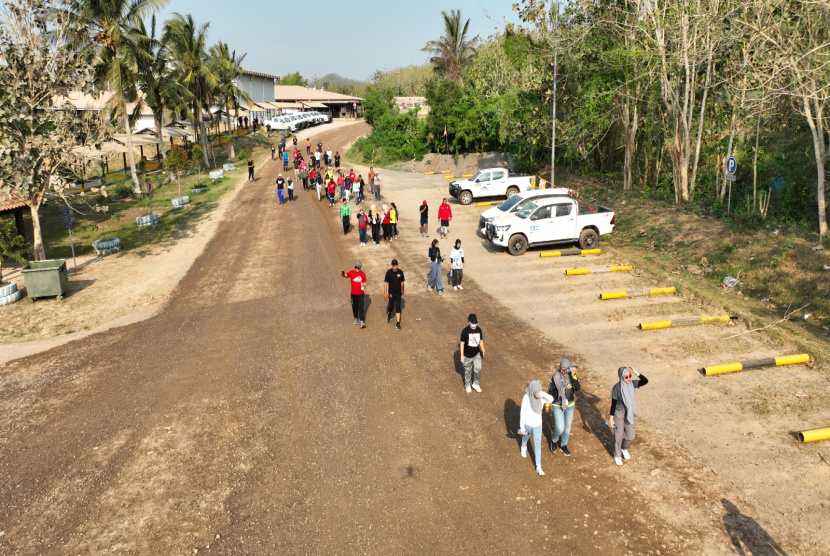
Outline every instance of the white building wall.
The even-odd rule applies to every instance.
[[[254,102],[274,102],[275,98],[274,93],[274,80],[246,74],[242,74],[237,81],[237,86],[248,94]]]

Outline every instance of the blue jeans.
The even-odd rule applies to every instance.
[[[279,189],[277,190],[278,196],[278,200],[279,204],[283,204],[284,200],[284,191],[283,189]]]
[[[552,442],[555,443],[561,439],[561,446],[566,446],[568,442],[573,419],[575,406],[572,405],[564,409],[557,406],[550,406],[554,421],[554,430],[552,438]]]
[[[437,260],[431,263],[431,267],[428,276],[428,286],[437,288],[439,291],[443,291],[444,288],[442,278],[442,273],[441,262]]]
[[[366,243],[367,235],[367,229],[365,228],[359,228],[359,233],[360,243],[362,244]]]
[[[532,433],[533,439],[536,466],[541,466],[541,447],[542,425],[535,427],[528,427],[527,425],[524,427],[527,434],[522,436],[522,447],[525,449]]]

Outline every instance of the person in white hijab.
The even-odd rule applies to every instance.
[[[535,455],[536,472],[540,475],[545,475],[541,465],[542,408],[544,403],[553,403],[553,397],[542,391],[541,383],[537,380],[529,382],[521,404],[519,434],[522,435],[521,456],[527,458],[527,444],[532,433]]]
[[[614,462],[619,466],[623,465],[622,459],[629,460],[631,457],[628,450],[635,437],[634,421],[638,413],[636,400],[635,389],[647,385],[648,379],[629,366],[618,368],[619,382],[612,387],[610,417],[608,421],[609,428],[613,431],[615,439],[614,448]],[[634,379],[635,374],[638,378]]]

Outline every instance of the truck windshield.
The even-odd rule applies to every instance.
[[[497,207],[501,211],[507,212],[509,211],[520,202],[523,201],[519,195],[513,195]]]
[[[516,215],[520,218],[525,219],[529,217],[538,207],[537,203],[532,202],[528,202],[522,209],[518,211]]]

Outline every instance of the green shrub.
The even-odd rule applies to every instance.
[[[251,156],[252,152],[248,149],[243,149],[239,151],[237,158],[238,160],[243,161],[248,160]]]
[[[131,197],[133,193],[132,184],[128,181],[121,181],[108,188],[108,191],[112,193],[115,197],[120,198],[124,198]]]

